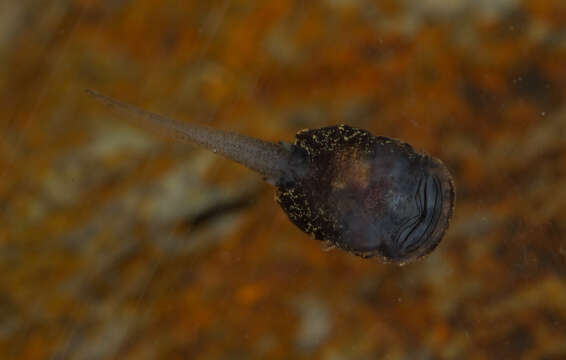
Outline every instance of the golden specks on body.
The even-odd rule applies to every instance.
[[[424,154],[415,152],[410,145],[398,140],[373,135],[365,130],[342,125],[297,131],[294,145],[283,143],[276,144],[220,130],[180,122],[157,114],[151,113],[90,90],[88,93],[100,101],[138,120],[139,124],[160,130],[178,139],[195,145],[199,145],[239,163],[263,175],[265,180],[277,186],[275,200],[295,225],[316,239],[364,258],[375,257],[386,262],[403,264],[427,255],[438,245],[448,227],[454,206],[454,185],[450,174],[441,161]]]
[[[403,264],[425,256],[437,246],[448,226],[454,202],[454,186],[449,173],[441,162],[425,154],[415,152],[411,146],[401,141],[380,136],[376,137],[364,130],[340,125],[321,129],[303,130],[297,133],[295,144],[307,156],[310,166],[303,177],[291,182],[279,184],[278,192],[281,206],[294,224],[317,239],[329,242],[339,248],[364,258],[375,257],[385,262]]]

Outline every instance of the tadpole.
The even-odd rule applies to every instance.
[[[292,223],[315,239],[323,241],[330,247],[336,247],[364,258],[377,258],[386,263],[405,264],[428,254],[437,247],[449,225],[453,213],[455,193],[453,180],[447,168],[440,160],[422,152],[415,151],[412,146],[402,141],[382,136],[375,136],[365,130],[344,125],[302,130],[297,133],[294,144],[285,142],[273,143],[230,132],[182,122],[143,110],[88,89],[87,93],[103,103],[113,107],[141,125],[174,137],[178,140],[203,147],[256,171],[277,188],[275,198]]]

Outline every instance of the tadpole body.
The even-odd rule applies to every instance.
[[[266,180],[277,187],[276,200],[292,222],[303,231],[316,239],[364,258],[376,257],[385,262],[404,264],[427,255],[438,245],[448,227],[453,213],[455,193],[452,177],[442,161],[424,153],[415,151],[410,145],[399,140],[373,135],[367,131],[343,125],[298,131],[294,144],[280,142],[276,144],[234,133],[181,122],[134,107],[91,90],[86,90],[91,96],[131,117],[142,125],[189,143],[201,146],[243,165],[263,175]]]

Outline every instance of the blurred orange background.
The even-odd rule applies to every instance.
[[[289,1],[178,1],[4,0],[0,7],[0,359],[566,359],[566,2],[561,0]],[[273,188],[247,169],[194,147],[160,140],[117,119],[116,115],[83,93],[83,88],[93,88],[133,104],[186,121],[238,132],[272,141],[292,141],[296,130],[345,123],[381,135],[400,138],[442,159],[455,176],[457,199],[454,221],[440,246],[426,259],[401,267],[364,260],[337,250],[329,252],[292,225],[273,200]]]

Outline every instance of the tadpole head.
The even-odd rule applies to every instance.
[[[438,245],[448,227],[453,212],[455,193],[451,175],[441,161],[426,154],[417,152],[407,143],[384,137],[377,137],[364,130],[342,125],[298,132],[295,144],[297,156],[302,156],[306,167],[301,176],[278,183],[277,201],[293,223],[316,239],[328,241],[337,247],[365,258],[377,257],[386,262],[403,264],[427,255]]]

